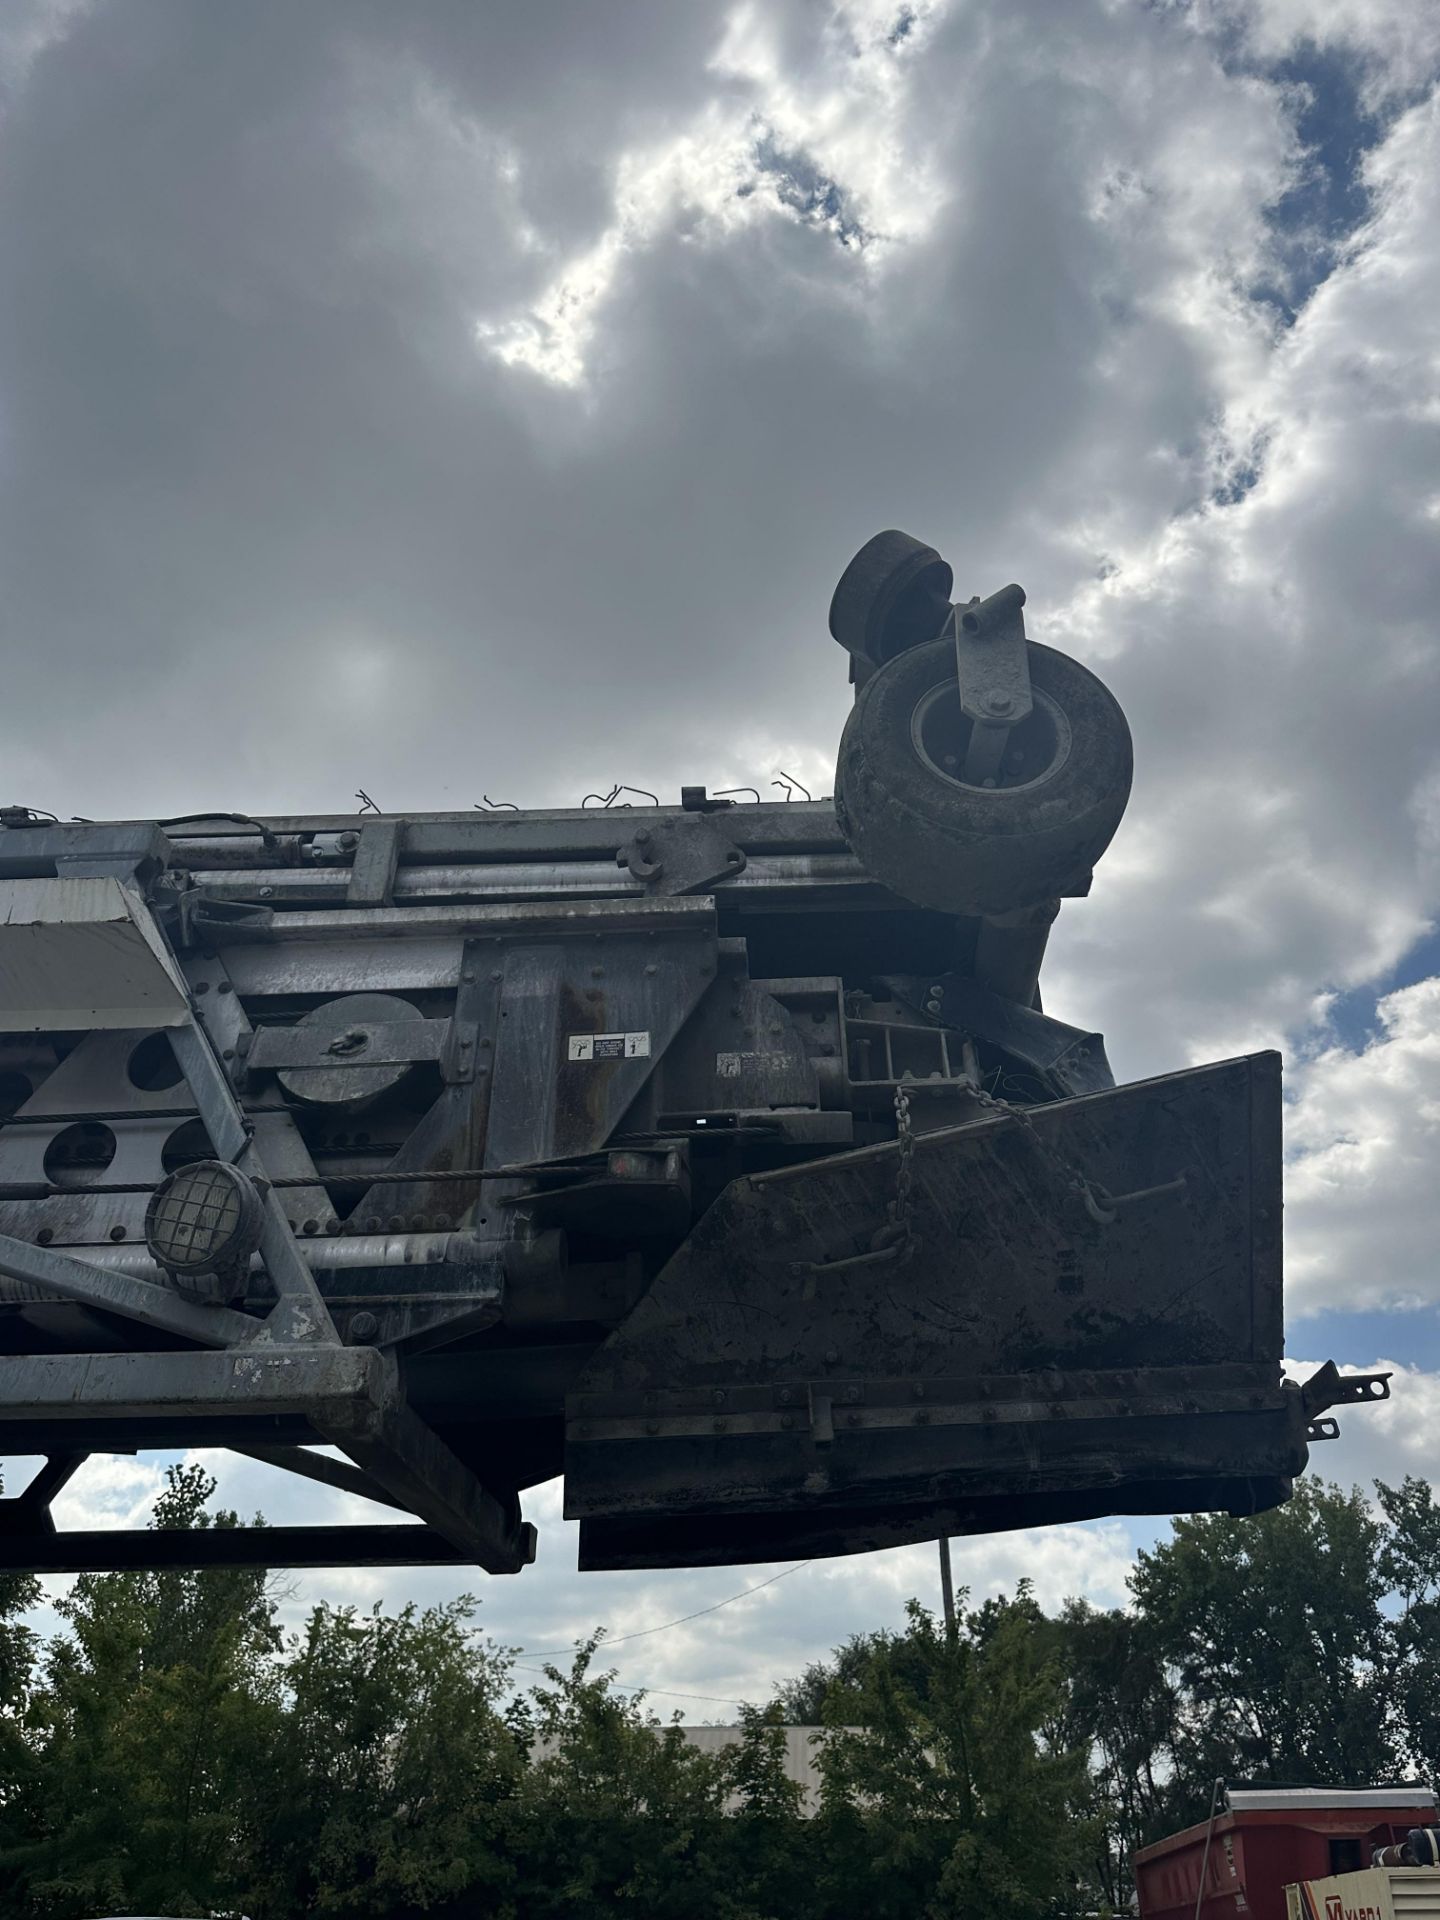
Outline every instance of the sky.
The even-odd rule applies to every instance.
[[[1440,1423],[1434,1176],[1440,1132],[1440,687],[1433,630],[1440,578],[1440,9],[1410,0],[541,0],[521,8],[456,1],[5,0],[0,17],[0,800],[86,817],[349,809],[361,787],[388,810],[572,804],[623,779],[673,798],[682,782],[769,787],[781,768],[827,793],[850,692],[824,617],[837,573],[871,532],[897,525],[942,548],[964,596],[1021,580],[1030,634],[1091,664],[1126,706],[1137,750],[1134,798],[1088,899],[1065,904],[1045,969],[1046,1009],[1104,1034],[1122,1080],[1271,1045],[1287,1056],[1287,1344],[1294,1359],[1399,1369],[1390,1405],[1349,1415],[1314,1467],[1345,1483],[1433,1470]],[[578,1575],[556,1487],[531,1496],[542,1558],[519,1579],[473,1580],[483,1626],[530,1661],[608,1625],[620,1682],[693,1719],[721,1718],[854,1632],[899,1624],[907,1595],[938,1601],[933,1547],[806,1566],[689,1624],[666,1626],[780,1570]],[[1123,1602],[1129,1565],[1167,1524],[1112,1521],[956,1543],[957,1575],[977,1597],[1031,1578],[1042,1601]],[[62,1524],[121,1524],[149,1510],[163,1461],[96,1460],[56,1506]],[[287,1619],[318,1598],[393,1604],[454,1593],[453,1573],[311,1574],[288,1582]],[[348,1507],[258,1465],[211,1456],[226,1502],[283,1521]]]

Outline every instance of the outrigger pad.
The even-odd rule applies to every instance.
[[[1281,1502],[1308,1458],[1300,1392],[1282,1382],[1280,1059],[1269,1052],[915,1136],[909,1251],[894,1242],[901,1145],[890,1143],[733,1182],[592,1359],[567,1402],[566,1513],[581,1520],[581,1567],[691,1565],[854,1551],[915,1539],[1127,1512],[1251,1510]]]

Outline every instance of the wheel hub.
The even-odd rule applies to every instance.
[[[1012,790],[1036,785],[1055,774],[1069,756],[1072,734],[1064,712],[1048,695],[1033,687],[1031,712],[1010,730],[995,774],[978,781],[965,777],[974,723],[962,710],[958,684],[950,683],[932,687],[915,706],[911,724],[911,737],[917,757],[939,777],[969,790]]]

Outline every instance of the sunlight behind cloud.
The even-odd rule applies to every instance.
[[[710,247],[753,225],[780,218],[825,233],[860,264],[923,237],[943,197],[939,179],[909,124],[902,68],[917,56],[941,5],[903,9],[862,4],[839,8],[823,38],[818,70],[800,86],[784,71],[774,21],[749,3],[732,12],[710,66],[738,96],[707,104],[688,128],[653,148],[621,153],[615,171],[612,221],[590,246],[571,258],[522,313],[476,320],[476,340],[506,366],[525,368],[558,387],[579,388],[587,377],[598,318],[627,261],[666,239]]]

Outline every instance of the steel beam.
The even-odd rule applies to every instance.
[[[477,1280],[477,1270],[493,1262],[496,1243],[481,1241],[465,1230],[448,1229],[419,1232],[372,1233],[306,1240],[305,1262],[317,1273],[390,1271],[404,1278],[407,1297],[423,1297],[427,1291],[438,1290],[446,1295],[460,1288],[481,1293],[492,1289]],[[141,1243],[127,1242],[71,1248],[65,1255],[98,1272],[138,1277],[169,1293],[163,1271]],[[46,1296],[52,1289],[29,1292],[0,1286],[0,1300],[19,1304]],[[258,1253],[251,1258],[250,1272],[258,1278],[264,1269]],[[8,1270],[0,1260],[0,1275]],[[497,1305],[501,1294],[494,1290]]]
[[[262,1418],[298,1415],[315,1421],[331,1412],[357,1422],[367,1408],[377,1411],[398,1392],[394,1365],[373,1348],[274,1345],[216,1352],[13,1355],[0,1356],[0,1441],[7,1423],[180,1415],[203,1422],[208,1416]]]
[[[440,1531],[489,1573],[515,1573],[535,1558],[535,1529],[483,1488],[474,1474],[405,1403],[396,1401],[380,1407],[355,1401],[315,1417],[315,1425],[365,1473],[383,1485],[403,1507]]]
[[[0,1357],[0,1440],[10,1422],[84,1422],[169,1415],[194,1419],[202,1430],[206,1420],[299,1418],[349,1456],[363,1476],[378,1483],[399,1506],[440,1529],[464,1554],[492,1572],[516,1572],[534,1557],[534,1529],[482,1487],[468,1467],[400,1400],[396,1365],[377,1350],[302,1343],[288,1347],[272,1345],[215,1353],[144,1353]]]
[[[683,817],[685,809],[673,806],[658,808],[599,808],[518,812],[410,814],[399,816],[318,815],[198,825],[193,834],[172,823],[167,830],[169,865],[192,868],[203,865],[220,850],[235,861],[250,854],[256,866],[274,864],[277,841],[337,836],[334,858],[356,851],[359,835],[374,823],[394,821],[403,826],[402,862],[409,864],[566,859],[612,859],[638,825]],[[154,822],[57,824],[0,830],[0,872],[52,872],[55,860],[140,848],[155,831]],[[847,851],[830,801],[740,804],[721,810],[727,832],[748,852]],[[347,849],[337,843],[341,834],[356,836]]]
[[[233,1445],[228,1450],[234,1453],[337,1490],[353,1494],[376,1503],[403,1510],[401,1503],[375,1481],[347,1462],[300,1447],[253,1445]]]
[[[276,924],[287,924],[289,909],[308,907],[343,909],[352,917],[363,910],[468,900],[491,905],[508,902],[538,905],[569,896],[635,902],[651,897],[636,870],[597,860],[402,867],[383,902],[357,898],[350,889],[350,873],[345,867],[281,866],[257,869],[222,867],[199,870],[191,877],[211,901],[254,902],[258,892],[278,916]],[[713,890],[724,895],[792,895],[813,906],[822,892],[827,905],[847,905],[870,898],[888,898],[880,884],[848,851],[744,856],[745,868],[718,861],[712,876],[694,870],[687,891],[692,898]]]
[[[211,1568],[298,1568],[465,1565],[467,1554],[433,1528],[415,1523],[345,1526],[298,1526],[0,1533],[0,1572],[67,1573]]]
[[[227,1347],[249,1341],[260,1331],[262,1323],[226,1307],[188,1302],[168,1287],[5,1235],[0,1235],[0,1274],[89,1307],[98,1308],[208,1346]],[[0,1359],[0,1369],[16,1364],[11,1358]]]
[[[55,1528],[50,1509],[53,1501],[89,1458],[88,1452],[77,1451],[50,1454],[20,1494],[0,1500],[0,1534],[41,1535],[53,1536]]]

